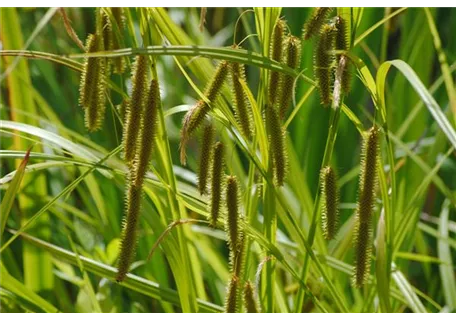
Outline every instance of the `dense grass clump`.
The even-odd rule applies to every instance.
[[[452,30],[456,30],[456,10],[452,8],[158,8],[0,8],[0,312],[112,313],[157,312],[316,313],[440,313],[456,311],[455,249],[456,211],[456,98],[454,78],[456,50]]]

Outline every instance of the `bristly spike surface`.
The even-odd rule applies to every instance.
[[[134,175],[130,177],[130,181],[128,185],[127,193],[125,201],[126,211],[122,230],[120,250],[118,264],[118,269],[116,277],[116,281],[119,282],[123,281],[128,272],[136,251],[137,239],[137,231],[141,206],[142,188],[134,185]]]
[[[278,62],[282,62],[283,43],[284,33],[286,28],[286,24],[284,20],[278,19],[273,31],[270,53],[270,58]],[[270,106],[274,106],[277,100],[280,82],[280,73],[276,71],[271,71],[268,91],[268,98]]]
[[[338,223],[339,217],[339,192],[337,184],[337,179],[336,175],[334,171],[331,167],[327,166],[321,170],[321,178],[322,206],[322,227],[325,238],[329,240],[334,238],[337,232]]]
[[[235,313],[238,311],[237,304],[237,294],[239,282],[239,279],[236,277],[232,277],[228,285],[228,287],[225,304],[225,312],[228,313]]]
[[[278,186],[282,186],[284,182],[288,165],[288,160],[286,152],[285,143],[285,135],[280,122],[278,111],[270,105],[266,106],[267,117],[267,121],[269,129],[270,150],[273,158],[273,163],[274,175]]]
[[[156,79],[152,79],[150,83],[150,87],[148,91],[148,95],[146,100],[143,117],[141,117],[140,136],[137,147],[137,154],[134,165],[136,166],[136,178],[134,184],[142,187],[145,175],[149,167],[153,142],[157,128],[158,109],[161,103],[160,96],[159,84]]]
[[[180,161],[184,166],[186,163],[186,146],[191,135],[200,125],[211,108],[204,100],[200,100],[193,108],[188,111],[183,120],[183,125],[181,130],[180,153]],[[211,104],[214,104],[221,91],[222,87],[226,80],[228,73],[229,65],[227,61],[221,61],[217,67],[214,75],[211,81],[207,85],[204,94],[209,100]]]
[[[259,313],[258,303],[257,302],[255,296],[254,289],[255,291],[253,284],[249,281],[247,281],[244,287],[244,303],[247,313]]]
[[[232,253],[236,254],[238,250],[240,236],[239,215],[239,209],[238,186],[238,182],[236,176],[228,176],[226,181],[227,181],[226,195],[227,219],[227,223],[226,227],[228,236],[228,241],[230,249]]]
[[[125,28],[126,23],[125,22],[125,15],[123,7],[112,7],[111,10],[114,20],[117,25],[117,28],[120,34],[113,34],[113,50],[121,49],[121,41],[122,33]],[[113,59],[114,69],[114,73],[123,74],[125,70],[126,66],[126,57],[117,57]]]
[[[295,77],[288,75],[282,75],[281,88],[281,96],[279,106],[280,114],[280,118],[284,119],[286,113],[293,96],[293,88]],[[286,63],[290,68],[295,69],[299,67],[301,54],[301,43],[299,38],[293,36],[289,36],[285,41],[286,55]]]
[[[322,29],[320,37],[314,51],[314,74],[316,78],[320,95],[321,103],[325,105],[329,105],[331,99],[330,95],[331,91],[331,87],[332,71],[333,66],[334,56],[331,52],[334,48],[335,44],[335,38],[336,30],[334,26],[330,25],[325,25]]]
[[[350,48],[350,37],[345,19],[338,15],[335,20],[335,26],[337,30],[335,45],[336,50],[341,50],[348,51]],[[351,60],[347,58],[345,66],[342,72],[341,80],[341,84],[342,90],[344,94],[348,94],[350,90],[351,82],[351,77],[350,64]],[[336,60],[339,61],[342,55],[338,54],[336,57]]]
[[[356,224],[354,237],[355,257],[355,266],[353,278],[353,283],[355,287],[362,287],[365,283],[370,273],[372,236],[372,228],[371,224],[375,198],[375,192],[377,184],[377,160],[379,152],[379,134],[378,130],[374,125],[367,133],[364,139],[362,153],[360,178],[356,216],[357,221]]]
[[[86,58],[84,62],[84,68],[81,76],[80,85],[80,97],[79,101],[85,112],[85,124],[89,132],[98,130],[101,126],[105,114],[106,96],[105,89],[106,91],[105,58]],[[92,52],[103,51],[103,45],[101,37],[96,34],[94,35],[89,35],[87,39],[86,46],[87,52]]]
[[[248,102],[247,96],[243,87],[240,81],[246,83],[245,69],[244,65],[233,61],[230,65],[230,71],[233,85],[232,89],[234,102],[233,102],[236,120],[240,127],[242,133],[245,137],[250,138],[252,134],[253,121],[251,108]]]
[[[144,55],[138,55],[136,59],[134,66],[132,77],[132,89],[130,102],[128,105],[126,116],[126,122],[124,126],[123,140],[125,155],[125,160],[129,163],[134,159],[136,150],[138,135],[140,129],[141,121],[144,105],[144,101],[147,94],[148,61],[148,57]]]
[[[209,170],[211,167],[213,147],[213,143],[215,131],[212,124],[207,124],[204,129],[201,141],[201,150],[199,162],[198,183],[198,189],[201,195],[207,194],[207,186],[209,178]]]
[[[211,226],[215,228],[217,224],[217,220],[220,215],[221,207],[221,200],[222,196],[223,184],[222,178],[224,170],[224,145],[220,142],[216,142],[214,148],[214,152],[212,164],[211,177],[211,187],[210,210],[210,214],[209,221]]]
[[[193,133],[203,122],[210,109],[208,104],[202,100],[201,100],[187,112],[183,120],[183,123],[181,131],[181,138],[179,147],[180,151],[180,160],[181,164],[186,165],[186,146],[190,137]]]
[[[97,66],[97,60],[94,58],[84,58],[84,67],[81,75],[79,92],[80,90],[79,102],[82,108],[86,108],[89,104],[92,97],[92,92],[95,85]],[[96,35],[89,34],[86,40],[85,48],[87,53],[96,52],[97,50]]]
[[[215,71],[214,76],[210,82],[209,82],[205,91],[205,95],[209,100],[211,104],[215,103],[216,98],[217,98],[226,79],[228,74],[228,62],[226,61],[221,61],[217,67]]]
[[[332,8],[324,7],[318,7],[316,8],[315,8],[311,16],[307,22],[305,24],[303,30],[303,36],[304,40],[308,40],[314,36],[318,35],[322,27],[329,15],[329,14],[332,10]]]

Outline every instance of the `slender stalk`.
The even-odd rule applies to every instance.
[[[335,143],[337,136],[338,124],[339,126],[340,110],[342,108],[331,108],[331,112],[330,125],[328,137],[326,143],[325,150],[322,162],[321,169],[329,165],[332,155]],[[308,242],[311,247],[314,243],[317,224],[317,220],[320,206],[321,196],[320,189],[321,191],[321,182],[319,179],[319,182],[313,208],[311,224],[308,237]],[[304,289],[300,287],[297,294],[295,302],[295,312],[300,312],[304,303],[305,295]],[[309,262],[309,253],[306,253],[305,255],[303,268],[301,274],[301,279],[304,283],[306,280],[310,265]]]

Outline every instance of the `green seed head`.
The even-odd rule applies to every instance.
[[[209,175],[209,169],[211,168],[212,154],[213,143],[215,131],[212,124],[207,124],[204,129],[203,134],[201,141],[201,150],[199,168],[198,185],[198,189],[201,195],[206,194]]]
[[[104,51],[113,50],[113,29],[112,24],[107,13],[104,10],[105,10],[108,10],[108,8],[103,8],[105,9],[100,8],[97,17],[100,21],[98,23],[100,30],[97,32],[102,36],[103,40],[104,47]]]
[[[325,238],[329,240],[334,238],[337,232],[338,223],[339,215],[339,191],[337,185],[337,179],[335,173],[331,167],[327,166],[328,167],[323,168],[321,173],[322,203],[322,227],[324,234]]]
[[[217,142],[214,146],[214,155],[212,163],[211,178],[211,187],[210,212],[210,216],[209,220],[212,227],[216,227],[218,217],[220,216],[221,206],[221,201],[223,184],[222,177],[224,170],[224,147],[221,142]]]
[[[227,176],[226,201],[226,205],[228,214],[227,217],[227,223],[226,227],[228,236],[228,241],[230,249],[232,253],[236,253],[238,250],[240,236],[239,217],[239,209],[238,186],[238,182],[235,176]]]
[[[136,186],[142,186],[145,175],[149,167],[150,158],[157,126],[158,109],[161,102],[160,98],[159,85],[157,79],[151,79],[150,85],[143,115],[141,120],[140,133],[140,137],[137,148],[138,152],[134,164],[136,167],[136,178],[134,182]]]
[[[134,175],[130,178],[130,182],[128,185],[127,193],[125,203],[125,213],[126,217],[124,219],[121,238],[120,253],[118,263],[118,269],[116,277],[116,281],[119,282],[123,281],[130,268],[131,263],[134,258],[136,249],[137,239],[137,231],[141,205],[142,189],[134,185]]]
[[[245,66],[236,62],[230,63],[230,71],[233,85],[232,89],[234,101],[233,102],[235,113],[236,120],[241,129],[242,134],[246,137],[250,138],[252,134],[253,123],[252,116],[252,112],[250,108],[245,90],[240,81],[246,83],[245,70]]]
[[[275,180],[280,187],[284,184],[287,168],[287,163],[288,161],[286,153],[285,144],[285,137],[284,132],[282,129],[278,113],[276,109],[270,106],[266,106],[267,118],[267,122],[269,130],[270,152],[272,157]]]
[[[375,191],[377,184],[377,161],[379,150],[379,136],[378,129],[374,126],[365,135],[362,151],[362,155],[360,181],[356,214],[357,223],[355,229],[354,237],[355,257],[355,267],[353,279],[354,286],[359,287],[363,286],[368,277],[370,272],[371,256],[372,234],[372,227],[371,222],[375,199]]]
[[[353,276],[353,286],[359,288],[363,286],[369,278],[371,261],[372,232],[372,228],[370,219],[366,222],[361,222],[358,216],[357,218],[354,233],[355,264]]]
[[[237,304],[237,297],[238,285],[239,279],[236,277],[232,277],[228,285],[226,298],[225,305],[225,312],[228,313],[235,313],[238,311]]]
[[[304,40],[307,40],[319,34],[321,28],[326,21],[327,17],[328,19],[329,14],[332,10],[332,8],[322,7],[317,7],[319,8],[315,8],[311,16],[307,22],[305,24],[303,30],[303,36]]]
[[[284,33],[286,28],[286,24],[284,20],[278,19],[274,29],[271,44],[270,54],[270,58],[278,62],[282,62],[283,43]],[[277,100],[277,95],[280,83],[280,73],[276,71],[271,71],[270,76],[268,96],[269,98],[269,102],[273,107]]]
[[[89,131],[96,131],[101,127],[105,114],[106,96],[106,92],[105,58],[85,58],[83,71],[81,75],[80,84],[80,94],[79,103],[84,108],[85,114],[85,125]],[[98,35],[89,35],[86,42],[86,49],[89,53],[103,50],[103,43]]]
[[[96,78],[95,73],[97,67],[96,58],[84,58],[84,67],[81,75],[80,84],[80,93],[79,102],[82,108],[86,108],[90,101],[89,101],[92,97],[92,93]],[[96,35],[89,34],[86,40],[86,52],[90,53],[97,51]]]
[[[183,120],[183,123],[181,131],[181,139],[179,149],[180,147],[180,160],[182,164],[186,165],[186,146],[190,137],[193,133],[203,122],[203,121],[210,109],[209,105],[200,99],[194,107],[187,112]]]
[[[335,45],[336,50],[343,50],[348,51],[350,47],[350,37],[347,26],[346,22],[341,16],[337,16],[335,20],[335,26],[337,30]],[[342,91],[346,94],[348,94],[350,90],[351,79],[350,64],[350,59],[347,58],[344,70],[342,72],[341,79],[341,83]],[[338,62],[342,55],[337,55],[336,58]]]
[[[322,29],[320,37],[315,49],[314,54],[314,74],[316,78],[318,85],[321,100],[322,104],[327,105],[330,103],[331,84],[332,72],[334,56],[330,51],[334,50],[336,30],[334,26],[330,25],[325,25]]]
[[[120,7],[112,7],[111,10],[114,20],[113,24],[117,24],[117,28],[120,33],[119,35],[113,34],[113,50],[121,49],[121,37],[122,33],[125,28],[125,17],[124,8]],[[117,57],[113,58],[114,72],[118,74],[123,74],[125,70],[126,66],[126,62],[125,57]]]
[[[126,114],[126,122],[124,126],[123,139],[125,154],[125,160],[129,163],[134,160],[136,149],[138,136],[141,124],[141,119],[144,107],[144,102],[147,95],[147,87],[146,87],[148,75],[148,57],[140,55],[136,57],[132,75],[132,89],[130,101]]]
[[[216,98],[217,98],[226,79],[228,74],[228,62],[224,61],[223,61],[221,62],[220,62],[216,69],[214,76],[210,82],[209,82],[205,91],[205,95],[209,100],[211,103],[215,103]]]
[[[291,36],[285,40],[286,56],[286,64],[291,68],[296,69],[299,65],[300,61],[301,49],[301,45],[300,41],[297,37]],[[293,88],[295,77],[288,75],[282,75],[283,79],[281,85],[281,97],[279,105],[280,105],[280,118],[283,119],[287,111],[293,95]]]
[[[253,284],[249,281],[247,281],[244,287],[244,302],[246,310],[249,313],[258,313],[259,311],[258,304],[255,297],[254,290],[255,290]]]

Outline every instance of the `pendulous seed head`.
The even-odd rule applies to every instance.
[[[126,217],[124,219],[121,238],[120,253],[118,263],[118,269],[116,277],[116,281],[119,282],[123,281],[128,272],[136,251],[137,239],[137,231],[141,206],[142,188],[137,186],[133,183],[134,179],[134,173],[130,178],[130,183],[129,181],[125,203],[125,213]]]
[[[286,24],[284,20],[278,19],[274,28],[272,37],[270,53],[270,58],[278,62],[282,62],[283,43],[284,33],[286,28]],[[273,107],[278,99],[277,95],[280,83],[280,73],[276,71],[270,71],[269,91],[268,92],[269,102]]]
[[[181,131],[181,138],[179,147],[180,151],[180,161],[184,166],[186,163],[186,146],[190,137],[193,133],[202,123],[204,119],[208,113],[210,109],[208,104],[200,99],[194,107],[187,112],[183,120],[183,123]]]
[[[229,283],[227,288],[227,292],[225,304],[225,312],[228,313],[235,313],[238,311],[237,302],[237,294],[239,282],[239,279],[236,277],[232,277]]]
[[[321,170],[321,176],[322,206],[322,227],[325,238],[329,240],[334,238],[337,232],[339,216],[339,192],[337,184],[337,179],[336,175],[334,171],[331,167],[327,166]]]
[[[372,228],[370,218],[367,222],[363,222],[357,217],[355,228],[354,238],[355,260],[355,266],[353,274],[353,278],[352,282],[353,286],[359,288],[363,286],[369,278],[371,261],[372,232]]]
[[[112,45],[113,50],[117,50],[122,48],[121,43],[121,39],[122,33],[125,28],[125,15],[123,7],[112,7],[111,10],[114,20],[112,23],[117,25],[117,29],[119,32],[119,34],[113,33],[112,39],[113,41],[113,47]],[[126,68],[126,62],[125,57],[115,57],[113,59],[114,73],[123,74]],[[117,30],[114,27],[113,30]]]
[[[371,222],[375,199],[375,192],[377,184],[377,161],[379,150],[379,134],[378,129],[374,126],[366,133],[363,144],[361,166],[360,179],[356,215],[357,223],[355,229],[354,239],[355,255],[355,267],[353,279],[354,286],[359,287],[363,286],[369,275],[370,271],[371,258],[372,230]]]
[[[141,117],[140,136],[137,147],[137,154],[134,163],[136,174],[135,185],[141,187],[143,183],[145,175],[149,167],[153,142],[157,128],[158,109],[161,103],[160,96],[159,85],[157,79],[152,79],[150,83],[150,87],[148,91],[148,95],[146,100],[143,117]]]
[[[209,219],[211,226],[215,228],[217,223],[217,220],[220,215],[221,208],[222,188],[222,177],[224,170],[224,145],[220,142],[216,142],[214,146],[214,152],[212,164],[211,177],[211,189],[210,210],[210,215]]]
[[[232,80],[233,85],[232,89],[234,102],[233,102],[236,120],[241,129],[242,134],[246,137],[250,138],[252,134],[253,123],[252,116],[252,112],[250,108],[245,90],[240,81],[244,81],[246,84],[245,70],[245,66],[236,62],[232,62],[230,65],[230,72]]]
[[[198,182],[198,189],[201,195],[206,194],[209,175],[209,169],[211,168],[212,156],[212,150],[215,131],[212,124],[207,124],[204,129],[201,141],[201,152],[200,156]]]
[[[107,51],[113,50],[113,29],[112,24],[107,13],[104,10],[105,10],[108,10],[108,8],[103,8],[105,9],[100,8],[97,17],[97,18],[101,20],[98,22],[99,33],[102,37],[103,38],[104,50]]]
[[[124,126],[123,140],[125,155],[124,153],[125,161],[129,163],[134,160],[137,144],[138,135],[141,124],[141,119],[144,107],[144,102],[147,95],[147,89],[148,67],[149,65],[147,56],[140,55],[136,57],[132,75],[132,89],[130,102],[126,111],[126,122]]]
[[[244,303],[247,313],[259,313],[258,303],[257,302],[255,296],[254,289],[255,291],[253,284],[249,281],[247,281],[244,287]]]
[[[238,186],[238,182],[236,176],[228,176],[226,180],[227,182],[226,195],[227,219],[226,230],[227,228],[228,240],[230,250],[235,256],[239,249],[240,230],[239,221],[239,209]]]
[[[214,103],[219,94],[228,74],[228,62],[226,61],[221,61],[217,67],[215,71],[215,73],[212,79],[208,84],[205,91],[205,96],[208,98],[211,103]]]
[[[294,69],[298,68],[300,62],[301,50],[301,44],[299,38],[292,36],[288,36],[285,41],[285,49],[286,63],[290,68]],[[288,75],[282,75],[281,88],[281,95],[279,106],[280,114],[280,118],[283,119],[287,111],[293,95],[293,88],[295,77]]]
[[[105,59],[92,57],[94,58],[85,58],[83,71],[81,75],[80,84],[80,95],[79,102],[85,112],[85,124],[87,129],[92,132],[97,130],[101,127],[105,114],[106,96],[105,92],[106,90]],[[103,45],[102,40],[98,35],[94,34],[95,35],[89,35],[86,42],[86,49],[88,53],[103,51]]]
[[[336,35],[335,46],[336,50],[343,50],[348,51],[350,48],[350,37],[345,19],[338,15],[335,19],[335,26],[337,31]],[[341,76],[341,87],[344,94],[348,94],[350,90],[351,78],[350,63],[350,59],[346,58],[346,63],[342,71]],[[338,62],[343,55],[339,54],[335,57]]]
[[[270,106],[266,106],[268,130],[269,131],[270,151],[272,157],[275,180],[278,185],[281,186],[284,184],[287,168],[287,163],[288,161],[285,146],[285,136],[279,118],[278,111],[274,108]]]
[[[333,63],[334,59],[334,55],[330,52],[334,50],[336,29],[333,25],[325,25],[322,29],[320,37],[314,51],[314,74],[318,83],[318,87],[320,94],[321,103],[327,106],[330,102],[331,83]]]
[[[315,8],[311,16],[307,22],[305,24],[303,30],[303,36],[304,40],[307,40],[319,34],[321,28],[325,22],[329,15],[329,14],[332,10],[332,8],[324,7],[318,7],[316,8]]]

